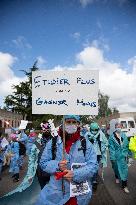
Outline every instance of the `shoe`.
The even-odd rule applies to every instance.
[[[124,187],[126,188],[123,188],[124,192],[128,194],[129,192],[128,187]]]
[[[20,166],[20,170],[23,170],[23,168],[24,167]]]
[[[97,187],[98,183],[96,182],[97,183],[93,183],[92,185],[92,189],[95,193],[97,191]]]
[[[19,180],[19,178],[15,178],[14,177],[13,182],[18,182]]]
[[[16,173],[14,177],[13,182],[18,182],[19,180],[19,173]]]
[[[120,182],[119,179],[116,179],[115,182],[117,184],[121,183]]]

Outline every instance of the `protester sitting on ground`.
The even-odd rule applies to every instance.
[[[92,122],[90,125],[90,132],[87,132],[85,135],[93,145],[94,148],[97,156],[97,161],[99,165],[99,169],[101,169],[107,166],[107,153],[108,145],[108,141],[105,135],[101,130],[99,126],[96,122]],[[94,175],[92,179],[93,190],[95,191],[97,190],[98,180],[98,170]]]
[[[116,123],[115,126],[115,130],[111,136],[110,135],[109,142],[109,147],[110,159],[112,164],[112,168],[113,168],[116,180],[116,184],[120,183],[120,179],[122,183],[122,187],[125,193],[129,193],[128,186],[127,188],[128,170],[127,159],[129,151],[129,145],[127,137],[125,133],[121,131],[121,125],[120,123]]]
[[[50,180],[48,184],[43,188],[37,201],[35,205],[54,205],[52,204],[61,205],[71,205],[69,204],[76,205],[88,205],[90,201],[92,194],[92,190],[90,182],[90,179],[94,174],[97,171],[98,167],[96,155],[94,149],[92,145],[88,140],[81,138],[80,133],[80,117],[75,115],[64,115],[65,120],[64,124],[65,132],[65,146],[63,146],[64,138],[64,134],[62,129],[60,127],[59,136],[55,137],[48,142],[44,150],[40,161],[40,165],[42,169],[50,174]],[[86,193],[74,197],[70,196],[70,182],[75,183],[82,183],[84,182],[87,181],[90,188]],[[71,165],[74,163],[83,163],[83,166],[77,169],[71,170]],[[59,180],[56,180],[62,176],[64,177]]]
[[[40,151],[38,156],[38,160],[37,173],[36,171],[38,179],[41,189],[43,189],[44,186],[49,182],[50,178],[50,174],[42,170],[40,166],[39,167],[39,162],[44,149],[47,143],[48,142],[49,142],[52,137],[51,135],[51,131],[49,123],[47,121],[43,121],[41,124],[41,128],[42,128],[41,132],[42,132],[41,144]]]

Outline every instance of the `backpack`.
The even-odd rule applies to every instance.
[[[100,134],[99,134],[97,138],[98,143],[100,151],[101,151],[101,147]],[[90,139],[89,141],[93,144],[94,143],[94,139]]]
[[[52,153],[52,160],[55,160],[56,157],[57,147],[56,145],[57,139],[58,136],[56,136],[52,138],[52,149],[51,147]],[[85,137],[81,136],[80,137],[81,147],[77,149],[79,150],[77,151],[83,150],[84,156],[85,158],[86,148],[86,141]]]
[[[25,155],[26,153],[26,149],[25,145],[21,142],[17,142],[19,143],[19,157],[21,155]]]

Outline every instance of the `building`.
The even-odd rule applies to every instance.
[[[0,110],[0,130],[5,130],[3,129],[9,128],[9,125],[11,126],[13,127],[17,127],[19,126],[21,121],[23,118],[24,117],[20,114],[15,113],[1,109]],[[8,124],[10,125],[6,124],[5,121],[10,123]]]
[[[100,127],[103,125],[107,125],[106,126],[108,125],[110,120],[113,119],[120,118],[133,117],[136,123],[136,112],[125,112],[123,113],[118,113],[107,117],[103,117],[101,118],[97,121]]]

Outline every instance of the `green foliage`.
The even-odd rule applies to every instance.
[[[22,70],[25,74],[27,76],[27,80],[24,82],[22,82],[18,85],[14,85],[12,86],[13,90],[14,90],[12,95],[8,95],[5,99],[4,104],[5,102],[5,106],[4,109],[6,109],[6,110],[21,114],[23,115],[23,120],[26,116],[26,119],[31,120],[32,120],[32,71],[34,71],[38,70],[37,65],[36,67],[37,62],[38,61],[36,61],[31,69],[30,67],[28,72],[23,70]]]

